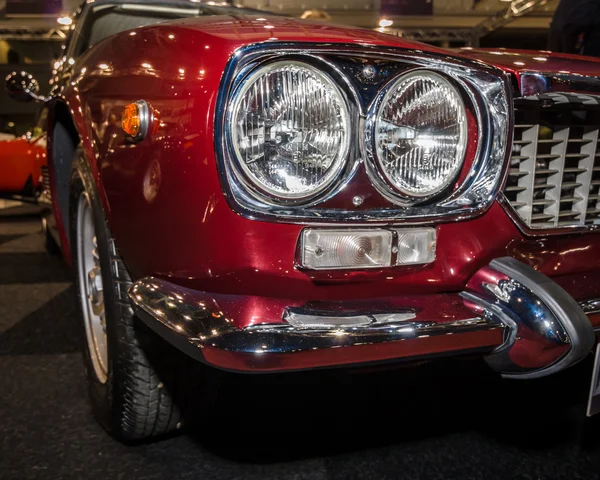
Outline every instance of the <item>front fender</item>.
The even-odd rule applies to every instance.
[[[72,118],[83,152],[88,160],[109,225],[131,270],[140,273],[163,268],[147,261],[149,256],[141,244],[146,244],[153,252],[168,249],[169,241],[159,234],[164,231],[181,232],[187,222],[183,216],[171,213],[190,207],[188,199],[191,193],[197,201],[193,207],[195,212],[210,209],[221,195],[215,165],[213,147],[213,125],[214,105],[222,72],[233,50],[201,32],[190,33],[181,27],[156,26],[137,30],[134,38],[126,33],[109,38],[97,45],[75,63],[70,80],[61,93],[61,99]],[[160,122],[156,131],[140,142],[132,142],[121,129],[121,114],[126,105],[143,99],[159,112]],[[123,50],[124,41],[130,45]]]

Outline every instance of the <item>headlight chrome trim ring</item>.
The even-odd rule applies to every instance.
[[[408,205],[416,205],[441,196],[451,185],[455,184],[465,164],[467,150],[468,134],[467,107],[461,93],[470,96],[463,85],[457,85],[442,73],[431,69],[415,68],[401,73],[389,81],[379,93],[372,105],[367,116],[366,129],[367,140],[365,145],[367,153],[366,169],[370,179],[381,195],[392,202],[403,206]],[[460,137],[456,156],[461,158],[455,167],[435,190],[421,194],[411,192],[396,185],[385,168],[377,144],[377,130],[380,113],[390,101],[392,96],[403,82],[409,81],[414,78],[428,78],[446,86],[455,94],[458,100],[459,106],[464,114],[463,124],[459,126],[460,132]],[[480,128],[481,116],[479,111],[475,111],[478,131]]]
[[[352,130],[352,124],[350,116],[350,107],[347,96],[338,83],[328,72],[313,65],[306,61],[293,59],[285,61],[277,60],[267,62],[259,65],[247,72],[232,94],[225,121],[228,128],[226,141],[230,141],[230,148],[233,154],[230,162],[233,173],[239,181],[258,202],[262,201],[268,204],[290,206],[300,206],[312,205],[318,202],[339,183],[347,178]],[[341,126],[344,130],[341,150],[337,152],[331,166],[324,176],[324,180],[310,192],[300,194],[277,192],[261,182],[243,160],[239,145],[239,140],[234,123],[245,96],[259,79],[279,69],[282,70],[287,67],[295,67],[309,72],[330,88],[329,92],[337,97],[335,103],[339,110]]]

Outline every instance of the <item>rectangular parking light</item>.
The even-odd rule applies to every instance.
[[[305,229],[301,236],[301,267],[316,270],[381,268],[396,265],[410,265],[432,263],[435,259],[436,230],[432,228],[412,229]]]
[[[433,228],[415,229],[396,230],[397,236],[397,252],[396,265],[412,265],[432,263],[435,259],[436,249],[436,230]]]

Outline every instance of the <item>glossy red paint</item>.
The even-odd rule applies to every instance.
[[[420,321],[446,323],[470,319],[475,317],[470,309],[465,306],[461,297],[456,294],[432,294],[400,295],[384,297],[379,296],[362,300],[348,299],[344,301],[322,300],[309,300],[292,295],[282,298],[272,296],[268,297],[263,297],[251,295],[240,295],[205,293],[196,292],[195,298],[200,306],[205,307],[232,322],[241,329],[250,326],[280,323],[287,308],[302,307],[321,312],[329,312],[333,315],[340,315],[352,312],[395,312],[409,309],[417,312]]]
[[[600,72],[600,59],[593,57],[585,57],[577,55],[563,54],[546,51],[510,50],[501,48],[493,49],[463,48],[455,51],[464,56],[482,61],[486,64],[496,66],[506,71],[516,74],[523,72],[565,74],[570,74],[588,76],[598,76]]]
[[[215,103],[225,65],[238,48],[254,42],[305,42],[351,44],[368,49],[381,46],[437,52],[444,51],[369,31],[269,16],[265,20],[224,17],[212,17],[173,22],[139,29],[134,37],[125,33],[107,39],[77,60],[62,96],[74,118],[86,157],[92,166],[108,220],[122,254],[135,279],[152,274],[199,291],[253,296],[303,303],[310,301],[343,301],[462,291],[470,278],[494,258],[511,254],[555,278],[584,278],[596,274],[600,265],[600,233],[543,240],[526,238],[498,203],[477,219],[438,225],[437,259],[431,266],[398,267],[373,271],[304,272],[296,268],[297,242],[304,225],[266,222],[243,218],[230,209],[221,187],[214,150]],[[144,98],[162,115],[157,132],[137,144],[126,139],[119,123],[124,105]],[[600,289],[591,288],[585,292],[600,297]],[[249,316],[242,316],[240,327],[250,324]],[[272,316],[271,321],[280,321],[281,316]]]

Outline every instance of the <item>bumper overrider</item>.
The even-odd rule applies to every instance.
[[[153,330],[192,357],[222,369],[247,372],[287,371],[398,360],[418,360],[431,357],[475,354],[484,356],[490,367],[508,378],[535,378],[558,372],[580,361],[590,353],[596,342],[594,324],[600,323],[600,299],[579,303],[551,279],[513,258],[505,257],[494,260],[474,275],[463,292],[455,294],[402,297],[391,302],[311,303],[304,305],[286,305],[279,302],[267,303],[251,326],[240,328],[236,315],[255,313],[261,304],[254,302],[254,310],[247,308],[249,297],[205,293],[191,290],[157,278],[147,277],[136,282],[129,288],[129,295],[138,317]]]

